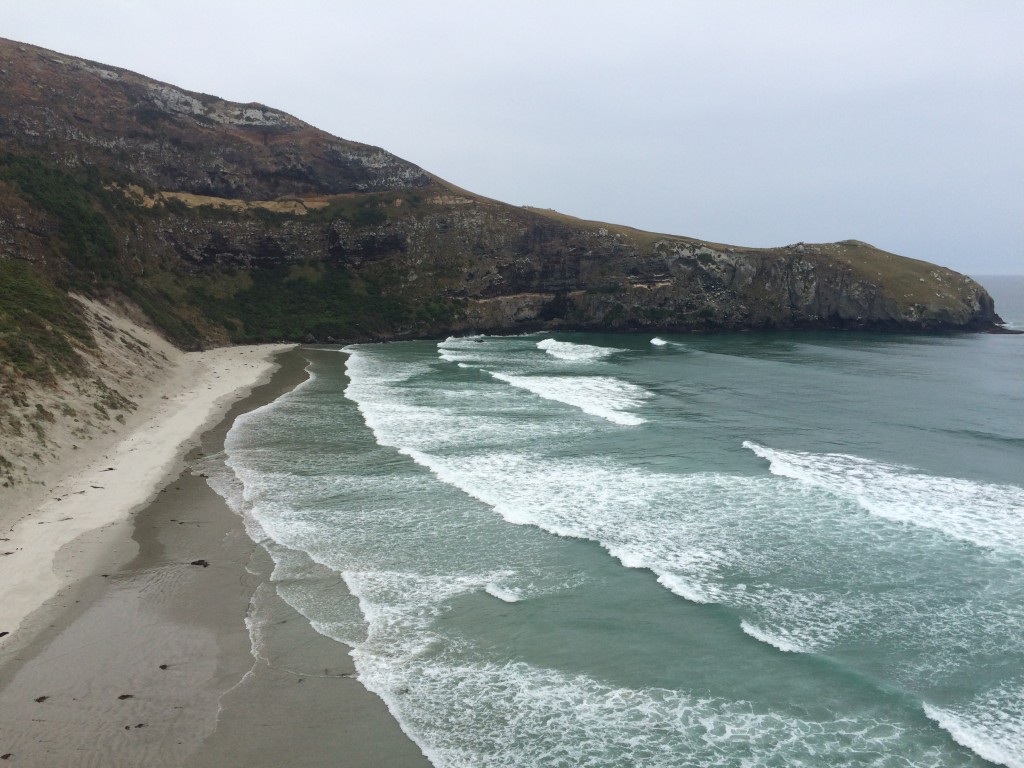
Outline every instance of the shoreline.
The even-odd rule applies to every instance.
[[[266,381],[277,367],[272,357],[294,345],[263,345],[223,348],[184,354],[163,383],[148,394],[131,424],[112,439],[93,447],[94,455],[74,463],[66,476],[52,470],[56,477],[45,489],[44,499],[26,489],[20,505],[16,499],[5,514],[0,571],[0,633],[0,650],[18,636],[21,624],[45,602],[93,569],[100,550],[95,547],[75,545],[96,531],[121,524],[155,497],[160,488],[182,469],[185,454],[200,435],[223,418],[230,405]],[[66,548],[75,549],[77,557],[60,558]]]
[[[299,352],[277,350],[263,375],[219,401],[218,409],[180,442],[174,458],[133,511],[85,531],[59,548],[54,566],[65,579],[52,597],[25,617],[17,631],[0,640],[0,756],[9,755],[10,765],[203,766],[243,765],[430,766],[381,701],[357,681],[348,648],[316,633],[308,622],[279,598],[269,579],[272,566],[269,555],[245,533],[242,519],[205,482],[204,462],[221,460],[224,438],[235,418],[276,399],[305,379],[305,359]],[[255,657],[248,624],[257,611],[269,627],[270,644]],[[124,476],[117,463],[107,477]]]

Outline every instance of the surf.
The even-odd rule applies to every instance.
[[[549,754],[597,765],[678,763],[819,765],[865,751],[878,766],[908,765],[906,755],[937,765],[981,765],[966,749],[993,760],[1015,752],[1014,688],[999,676],[1023,660],[1020,558],[994,513],[961,523],[983,546],[950,531],[866,509],[863,502],[887,503],[918,515],[929,484],[940,488],[942,504],[960,515],[979,488],[984,509],[1013,499],[1016,486],[948,477],[859,455],[775,449],[748,439],[750,418],[766,418],[799,445],[800,415],[734,406],[746,393],[756,402],[776,371],[765,361],[758,382],[738,381],[726,355],[672,356],[645,336],[615,346],[631,351],[565,361],[537,347],[537,337],[350,346],[344,355],[317,358],[314,382],[237,424],[226,445],[234,478],[225,490],[255,521],[248,530],[274,554],[274,587],[322,633],[352,646],[361,681],[380,695],[437,766],[538,764]],[[586,411],[582,402],[646,419],[643,425],[624,425]],[[653,638],[678,613],[688,641]],[[556,386],[550,399],[492,373]],[[737,680],[734,669],[757,658],[757,675]],[[254,614],[254,643],[273,627]],[[789,681],[811,697],[790,706]],[[727,342],[716,338],[692,343],[712,349]],[[552,642],[530,645],[535,631]],[[608,388],[586,389],[597,378]]]
[[[558,360],[573,362],[579,362],[601,360],[613,355],[625,351],[621,349],[562,341],[551,338],[547,338],[538,342],[535,347],[544,351],[552,357]]]
[[[969,542],[979,547],[1024,554],[1024,489],[927,474],[908,466],[888,464],[850,455],[776,450],[745,440],[742,446],[769,463],[772,474],[853,499],[868,513],[889,520],[935,531],[956,540]]]
[[[636,426],[646,423],[646,419],[635,413],[651,395],[641,387],[609,376],[575,376],[571,377],[538,375],[522,376],[487,371],[494,379],[524,390],[545,399],[576,407],[585,413],[622,426]]]

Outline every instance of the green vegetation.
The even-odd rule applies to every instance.
[[[206,338],[204,334],[190,319],[182,316],[176,308],[179,302],[165,289],[140,282],[125,281],[120,284],[120,290],[138,306],[149,318],[158,327],[172,340],[185,349],[194,350],[203,348]]]
[[[5,361],[20,375],[52,383],[56,374],[73,373],[81,364],[81,359],[75,348],[76,344],[87,347],[94,345],[90,331],[83,320],[73,309],[73,304],[66,295],[24,261],[0,260],[0,362]]]
[[[689,237],[651,232],[636,229],[632,227],[604,222],[582,219],[550,209],[546,209],[524,206],[524,210],[575,229],[588,231],[594,233],[602,229],[643,251],[650,249],[662,242],[670,242],[684,244],[695,244],[701,241]],[[726,247],[726,246],[709,242],[700,243],[714,247]]]
[[[371,229],[414,215],[426,204],[418,191],[339,196],[304,216],[291,212],[189,205],[172,197],[152,209],[141,206],[120,191],[137,180],[121,178],[91,166],[65,170],[38,156],[0,155],[0,188],[34,206],[52,223],[49,234],[38,235],[40,259],[33,265],[12,261],[0,262],[0,361],[27,378],[52,382],[59,373],[75,373],[82,368],[74,344],[92,344],[90,333],[61,289],[77,290],[93,296],[122,294],[136,304],[174,343],[195,350],[226,334],[234,342],[312,338],[360,338],[420,333],[446,325],[463,312],[463,301],[441,297],[422,300],[396,294],[400,278],[390,270],[354,270],[313,260],[301,266],[276,266],[258,269],[210,269],[189,275],[169,254],[121,253],[120,240],[142,242],[138,234],[150,232],[154,215],[188,220],[204,230],[215,222],[260,222],[269,232],[302,218],[309,223],[344,221],[357,230]],[[111,402],[100,402],[105,411],[117,407]]]
[[[343,267],[307,264],[302,266],[269,268],[250,273],[251,284],[228,296],[215,294],[207,289],[206,280],[194,286],[189,297],[207,317],[230,329],[232,342],[243,343],[312,337],[319,339],[364,337],[405,332],[418,328],[444,325],[462,312],[462,302],[450,299],[434,299],[418,302],[389,293],[390,280],[354,275]],[[213,282],[223,287],[223,280]]]
[[[202,345],[204,335],[177,311],[174,299],[168,291],[126,273],[120,261],[115,226],[125,227],[140,217],[153,216],[153,212],[132,203],[112,185],[126,180],[104,177],[92,166],[67,172],[37,157],[0,154],[0,178],[8,189],[49,216],[55,226],[55,233],[38,238],[42,250],[35,264],[10,259],[0,260],[0,362],[26,378],[52,383],[57,375],[82,373],[82,361],[74,345],[94,346],[91,333],[79,314],[77,306],[64,292],[70,289],[92,295],[119,292],[129,297],[175,341],[191,349]],[[154,270],[154,279],[160,278],[160,270]]]
[[[326,194],[304,198],[282,196],[280,206],[236,200],[222,201],[180,191],[147,209],[138,195],[125,194],[139,185],[152,197],[159,193],[144,179],[131,178],[126,166],[82,154],[79,167],[62,167],[42,156],[0,153],[0,211],[5,204],[27,223],[17,233],[18,259],[0,258],[0,369],[11,382],[27,379],[53,383],[60,374],[82,375],[84,366],[78,351],[94,343],[68,289],[99,298],[127,297],[178,346],[193,350],[209,343],[410,337],[446,331],[466,317],[466,297],[475,289],[464,276],[485,269],[502,291],[529,291],[578,265],[601,314],[597,321],[614,328],[687,324],[704,329],[731,324],[731,314],[693,305],[623,306],[630,289],[626,266],[636,256],[655,265],[699,241],[573,218],[553,211],[508,207],[444,184],[374,193]],[[897,303],[925,306],[950,296],[953,303],[976,289],[970,281],[926,263],[899,258],[856,241],[799,248],[799,262],[809,262],[823,274],[841,271],[856,281],[876,285]],[[743,314],[768,318],[792,311],[762,280],[742,289]],[[104,417],[131,406],[113,393],[93,406]],[[781,249],[745,249],[754,262],[794,256]],[[719,260],[703,250],[695,259],[709,274]],[[572,321],[584,325],[596,321],[580,309]],[[550,319],[561,319],[567,306],[552,304]],[[2,392],[9,399],[17,394],[13,385]]]
[[[858,278],[882,286],[890,296],[913,303],[927,304],[935,302],[937,289],[955,296],[961,294],[965,289],[969,291],[973,284],[966,283],[961,276],[938,267],[934,264],[889,253],[861,241],[849,240],[838,243],[819,246],[822,252],[848,266]]]
[[[320,222],[329,222],[341,219],[356,227],[371,227],[383,224],[390,220],[400,219],[413,214],[424,207],[425,203],[420,193],[409,190],[398,190],[393,192],[349,194],[332,198],[327,206],[310,210],[303,218]],[[275,217],[288,214],[270,214]]]
[[[357,226],[376,226],[382,224],[387,221],[388,217],[384,210],[376,206],[361,206],[356,211],[351,222]]]
[[[117,251],[114,233],[107,219],[94,205],[89,194],[106,196],[97,172],[91,168],[80,172],[78,178],[32,157],[6,154],[0,157],[0,178],[13,182],[27,200],[35,203],[55,219],[63,253],[70,263],[82,270],[103,277],[111,277]]]
[[[109,409],[116,410],[135,410],[136,406],[134,402],[123,396],[121,393],[105,384],[101,379],[97,378],[93,382],[100,394],[99,401],[102,405]]]
[[[35,418],[38,420],[42,420],[53,424],[55,420],[53,413],[49,411],[41,404],[37,403],[35,406]]]
[[[464,301],[441,298],[418,301],[392,293],[397,280],[390,275],[357,274],[342,266],[313,262],[298,265],[273,267],[247,272],[245,282],[239,282],[232,270],[204,276],[189,292],[189,298],[206,316],[229,330],[231,341],[241,343],[310,338],[320,339],[371,338],[380,335],[408,333],[415,329],[444,327],[462,313]]]

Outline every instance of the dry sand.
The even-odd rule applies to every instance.
[[[0,557],[0,630],[11,633],[0,640],[0,759],[13,766],[336,766],[430,766],[419,750],[402,732],[381,701],[359,685],[347,648],[320,636],[273,592],[268,555],[247,537],[239,517],[207,485],[201,470],[222,451],[224,435],[235,417],[277,397],[303,379],[304,357],[297,351],[278,355],[285,364],[247,398],[238,399],[271,374],[279,347],[249,347],[187,354],[175,359],[165,380],[147,396],[120,438],[69,477],[53,485],[41,507],[7,511],[0,550],[16,553]],[[275,625],[267,643],[255,656],[246,622],[257,603]]]
[[[59,552],[87,532],[122,521],[152,498],[172,471],[181,469],[183,455],[203,430],[219,420],[230,405],[273,372],[272,355],[289,347],[280,344],[217,349],[183,354],[161,383],[144,398],[133,419],[138,423],[106,450],[90,457],[91,461],[76,472],[47,486],[48,497],[39,506],[20,510],[14,503],[5,512],[0,554],[0,630],[14,634],[23,620],[74,578],[91,569],[95,551],[89,547],[80,547],[74,562],[55,570],[54,562]],[[91,445],[81,453],[89,455]]]

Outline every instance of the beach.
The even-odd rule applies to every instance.
[[[246,535],[242,521],[206,483],[202,464],[219,456],[225,435],[236,416],[271,401],[305,379],[303,355],[282,344],[187,353],[146,397],[124,430],[63,478],[57,471],[46,497],[19,509],[10,504],[3,512],[2,550],[14,553],[0,558],[0,631],[8,633],[0,639],[0,759],[26,766],[429,765],[378,699],[359,684],[345,648],[323,638],[272,593],[270,557]],[[257,597],[263,617],[273,611],[275,628],[255,655],[246,620]]]
[[[1021,351],[1012,335],[933,337],[809,334],[710,336],[560,334],[366,345],[250,351],[267,369],[220,373],[236,386],[183,442],[138,506],[47,554],[39,543],[20,551],[51,559],[59,584],[0,644],[0,760],[0,764],[54,766],[428,766],[483,765],[820,765],[1020,767],[1021,569],[1020,405]],[[117,461],[119,446],[146,433],[148,393],[81,489],[52,485],[56,506],[145,474]],[[194,398],[214,385],[195,369],[176,394]],[[11,531],[39,526],[46,505]]]

